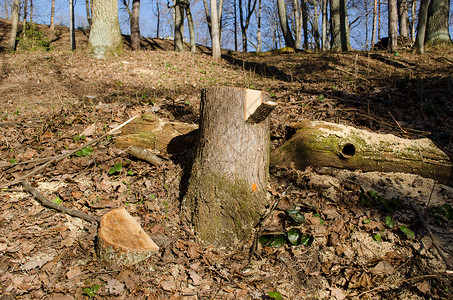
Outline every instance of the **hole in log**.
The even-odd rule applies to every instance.
[[[341,151],[340,156],[343,159],[347,159],[353,157],[355,153],[355,146],[353,144],[349,143],[348,143],[344,145]]]

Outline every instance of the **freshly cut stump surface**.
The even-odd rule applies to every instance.
[[[110,211],[101,218],[100,227],[98,233],[98,237],[97,252],[99,259],[110,265],[121,267],[127,267],[138,263],[150,257],[160,249],[154,242],[145,232],[134,218],[123,208],[119,208]]]

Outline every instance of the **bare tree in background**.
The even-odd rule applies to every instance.
[[[450,9],[450,0],[431,0],[428,9],[428,14],[426,27],[425,44],[435,45],[442,44],[453,46],[452,41],[449,33],[448,22],[449,15]]]
[[[283,0],[277,0],[278,14],[282,32],[284,37],[286,46],[289,47],[294,48],[296,47],[295,42],[293,37],[289,26],[286,12],[286,8],[285,1]]]
[[[97,58],[104,58],[108,56],[122,54],[123,50],[122,39],[119,23],[118,14],[118,2],[115,0],[92,0],[91,8],[92,10],[92,25],[90,29],[90,33],[88,45],[89,53]]]
[[[217,4],[217,0],[210,0],[210,11],[211,31],[212,53],[213,58],[216,59],[220,59],[221,55],[220,40],[220,33],[219,18]]]
[[[259,0],[258,2],[258,6],[257,23],[257,44],[256,51],[257,53],[261,53],[262,51],[262,46],[261,27],[261,23],[262,5],[262,0]]]
[[[411,39],[414,43],[415,41],[415,33],[416,28],[415,24],[416,20],[416,10],[417,0],[411,0],[411,14],[410,27]]]
[[[397,22],[398,16],[397,5],[396,0],[388,0],[388,23],[389,45],[389,50],[392,51],[396,51],[397,47],[397,37],[398,39]]]
[[[331,22],[331,51],[350,51],[351,49],[349,37],[349,26],[348,22],[347,13],[346,0],[330,0]]]
[[[71,51],[75,51],[76,50],[75,31],[75,26],[74,7],[74,0],[69,0],[69,4],[70,20],[70,43]]]
[[[242,48],[243,52],[247,52],[247,31],[250,24],[250,20],[255,10],[256,4],[257,4],[257,0],[247,0],[247,4],[244,8],[243,1],[239,0],[239,6],[240,24],[242,36],[242,42],[243,46]],[[246,9],[245,12],[245,18],[244,15],[244,9]]]
[[[11,12],[12,25],[9,42],[8,45],[8,49],[14,51],[16,50],[16,39],[18,26],[19,18],[19,13],[20,7],[19,9],[20,0],[14,0],[12,14]]]
[[[133,0],[132,7],[132,11],[130,20],[131,40],[131,46],[133,50],[139,50],[140,48],[140,42],[141,38],[140,31],[139,23],[140,5],[140,0]]]
[[[328,1],[326,0],[322,0],[322,37],[321,41],[322,45],[321,48],[322,50],[326,50],[327,44],[327,9]]]
[[[424,47],[425,35],[427,20],[428,12],[428,8],[430,0],[421,0],[420,4],[419,13],[419,19],[417,27],[417,33],[415,42],[414,47],[417,53],[422,54],[424,51]]]
[[[398,14],[399,34],[402,37],[407,37],[409,36],[408,31],[408,4],[407,0],[398,0],[397,3]]]
[[[55,29],[54,19],[55,17],[55,0],[52,0],[51,5],[51,11],[50,26],[50,30],[54,31]]]
[[[378,7],[378,0],[374,0],[373,11],[373,22],[372,31],[371,46],[373,46],[376,42],[376,33],[377,29],[378,15],[377,11]]]
[[[302,11],[301,5],[304,5],[301,3],[305,3],[305,1],[303,0],[292,0],[292,20],[293,28],[295,39],[294,43],[296,48],[301,48],[301,44],[302,22]]]
[[[86,13],[87,21],[90,28],[91,26],[91,13],[90,4],[90,0],[86,0],[85,5],[86,9]],[[54,1],[56,0],[51,0]]]
[[[172,8],[174,9],[174,47],[175,51],[179,52],[183,52],[184,50],[184,42],[183,38],[184,32],[183,25],[184,27],[184,7],[182,3],[182,0],[175,0],[175,3]]]
[[[193,54],[194,53],[196,52],[195,33],[194,24],[192,15],[190,7],[190,2],[187,0],[183,0],[184,2],[184,8],[185,10],[188,23],[190,39],[190,50]]]

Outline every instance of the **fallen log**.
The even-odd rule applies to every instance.
[[[447,155],[426,138],[413,140],[401,138],[391,134],[381,134],[355,128],[350,126],[320,121],[303,121],[290,125],[298,131],[292,137],[271,155],[271,165],[289,166],[293,163],[296,168],[302,169],[308,166],[329,166],[348,169],[359,169],[367,171],[402,172],[416,174],[437,180],[445,184],[451,184],[452,163]]]

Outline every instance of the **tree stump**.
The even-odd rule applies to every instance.
[[[267,189],[269,169],[270,134],[270,121],[269,114],[277,104],[271,101],[267,93],[247,89],[224,87],[214,87],[202,91],[199,136],[199,141],[191,171],[188,188],[183,200],[182,207],[183,214],[191,221],[198,237],[204,242],[219,245],[234,247],[234,242],[243,241],[248,237],[252,229],[258,222],[267,203]]]
[[[97,252],[99,259],[110,265],[121,267],[128,267],[140,262],[156,253],[160,249],[145,232],[134,218],[123,208],[118,208],[110,211],[101,218],[100,226],[98,231]]]

